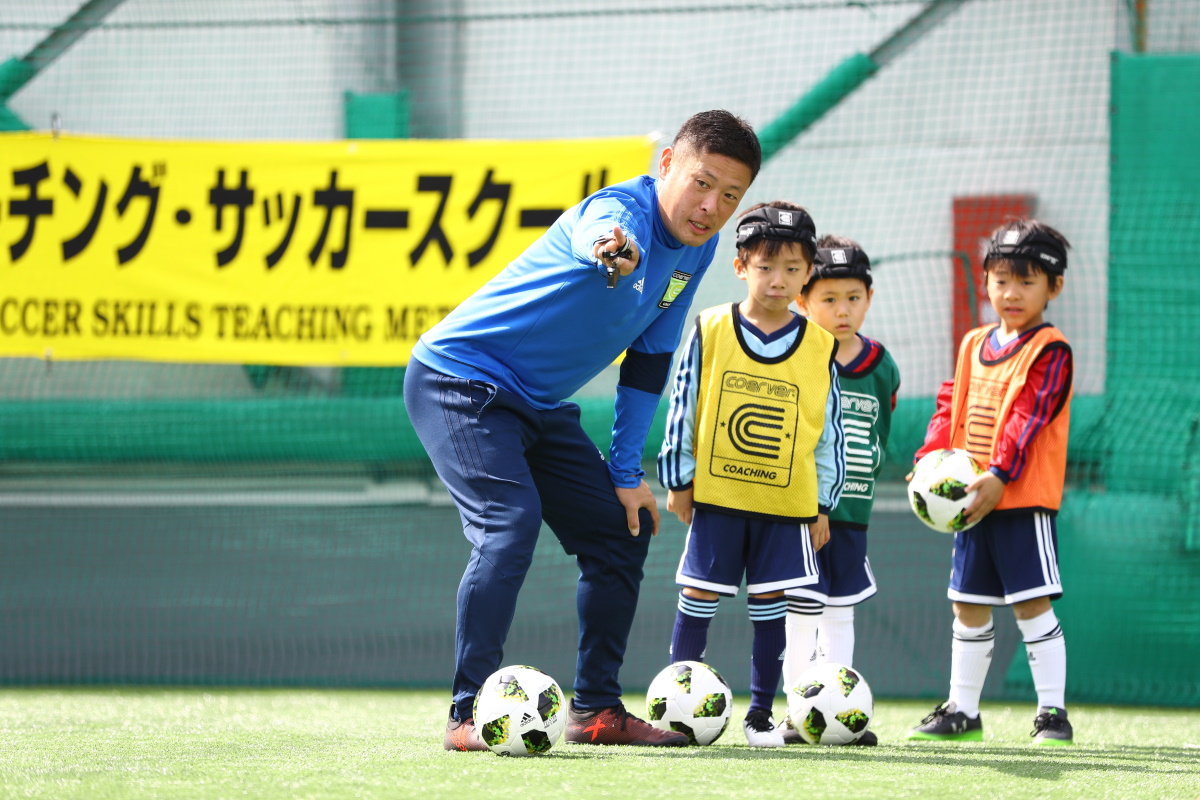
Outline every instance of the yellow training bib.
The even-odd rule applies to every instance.
[[[695,432],[696,472],[694,482],[694,504],[738,515],[809,522],[817,519],[818,493],[814,451],[824,427],[826,405],[831,387],[831,363],[837,342],[831,334],[801,318],[801,328],[791,348],[779,357],[767,358],[755,354],[744,344],[735,304],[707,309],[699,314],[700,365]]]

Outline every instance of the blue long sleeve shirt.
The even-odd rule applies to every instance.
[[[616,412],[608,465],[615,486],[636,487],[642,480],[641,460],[647,434],[669,375],[672,355],[680,342],[696,287],[711,262],[718,236],[698,247],[684,246],[669,233],[660,218],[656,179],[643,176],[600,190],[566,212],[520,256],[419,339],[411,356],[436,371],[463,378],[485,380],[517,394],[536,409],[556,408],[625,352],[615,403]],[[608,290],[605,271],[592,257],[593,244],[618,226],[637,244],[640,256],[636,269]]]
[[[657,463],[659,481],[669,489],[682,489],[690,485],[695,475],[694,434],[700,363],[698,328],[693,328],[677,371],[671,394],[666,433]],[[838,504],[846,475],[846,460],[837,369],[835,361],[831,366],[831,388],[826,402],[824,426],[814,452],[818,485],[818,505],[821,513],[828,514]],[[773,334],[765,335],[739,316],[744,343],[757,355],[767,358],[779,357],[790,349],[799,331],[798,319]]]

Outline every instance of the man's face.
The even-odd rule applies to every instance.
[[[709,240],[735,212],[751,181],[750,168],[741,162],[726,156],[708,153],[699,153],[685,143],[677,149],[669,147],[663,150],[659,167],[659,208],[665,227],[678,241],[689,246],[699,246]]]

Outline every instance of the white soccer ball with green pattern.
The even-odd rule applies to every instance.
[[[507,666],[492,674],[479,689],[474,702],[473,715],[478,734],[490,750],[501,755],[524,756],[546,753],[561,737],[566,727],[566,708],[563,693],[555,680],[536,668],[525,666]]]
[[[952,534],[972,527],[975,523],[967,524],[965,511],[974,500],[976,493],[965,489],[986,471],[966,451],[957,449],[942,449],[930,452],[918,461],[913,470],[913,476],[908,485],[908,494],[911,507],[918,518],[927,526],[936,531]]]
[[[680,661],[667,666],[654,678],[647,692],[647,718],[652,725],[661,729],[681,732],[687,735],[691,744],[708,745],[717,740],[726,729],[732,714],[732,693],[729,686],[716,670],[705,664],[695,661]]]
[[[788,712],[792,725],[809,744],[846,745],[857,741],[866,729],[873,714],[873,695],[868,684],[857,670],[845,665],[829,662],[815,666],[804,673],[788,691]]]

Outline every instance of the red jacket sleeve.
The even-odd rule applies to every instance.
[[[1030,368],[1026,381],[1011,408],[998,441],[989,469],[1007,483],[1020,479],[1025,467],[1027,451],[1036,436],[1061,410],[1065,396],[1071,386],[1073,362],[1069,348],[1052,348],[1042,353]]]
[[[944,381],[939,389],[936,401],[936,410],[928,425],[924,443],[914,456],[914,463],[930,452],[940,449],[946,449],[950,447],[951,406],[953,397],[954,379]]]

